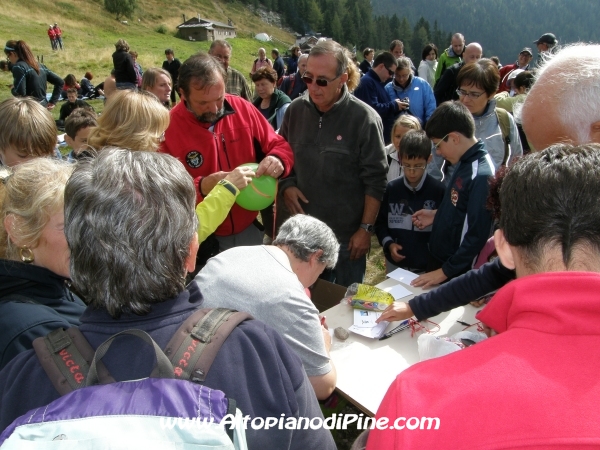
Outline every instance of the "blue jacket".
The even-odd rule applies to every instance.
[[[412,298],[408,303],[416,318],[420,321],[450,310],[459,306],[463,306],[501,288],[510,281],[515,279],[515,271],[505,268],[501,263],[500,259],[496,258],[492,262],[485,264],[478,269],[469,271],[463,275],[453,279],[435,289]]]
[[[413,226],[411,215],[422,209],[436,210],[440,205],[445,191],[444,184],[425,173],[420,182],[416,188],[410,187],[403,176],[395,179],[388,183],[375,224],[378,241],[382,245],[386,259],[393,265],[405,268],[425,270],[428,262],[428,244],[431,231],[431,227],[421,230]],[[406,258],[398,263],[391,258],[389,248],[392,243],[396,243],[402,246],[401,254]]]
[[[399,110],[397,103],[391,99],[385,88],[384,84],[374,70],[370,69],[360,80],[359,85],[354,92],[355,96],[373,108],[381,117],[383,125],[383,137],[386,144],[391,143],[391,134],[394,121]]]
[[[476,257],[484,246],[492,231],[492,221],[491,212],[486,209],[486,203],[489,189],[488,178],[494,174],[494,167],[483,143],[480,140],[465,152],[458,163],[446,188],[445,194],[434,220],[429,243],[430,254],[442,264],[443,273],[449,278],[453,278],[470,270]]]
[[[423,127],[436,108],[436,103],[433,91],[430,85],[422,78],[411,75],[410,81],[406,88],[402,88],[393,80],[384,87],[390,99],[394,100],[408,97],[410,100],[410,105],[408,113],[414,116],[419,120],[422,127]]]

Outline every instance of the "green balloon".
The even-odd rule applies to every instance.
[[[252,211],[259,211],[269,206],[274,202],[275,198],[277,180],[271,176],[263,175],[262,176],[253,178],[253,179],[245,188],[241,190],[236,199],[236,203],[243,208]],[[255,172],[257,169],[259,164],[253,163],[241,164],[241,166],[250,166]]]

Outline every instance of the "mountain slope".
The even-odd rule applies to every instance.
[[[250,37],[259,32],[265,32],[278,40],[267,44],[267,48],[277,46],[285,49],[295,41],[290,33],[265,23],[245,6],[238,2],[219,2],[211,0],[138,0],[138,6],[133,19],[128,19],[128,24],[121,23],[104,9],[102,0],[75,0],[63,1],[41,0],[2,0],[0,11],[0,21],[3,25],[3,44],[10,39],[22,39],[28,43],[37,57],[41,59],[52,70],[63,77],[72,72],[79,80],[89,69],[96,77],[94,82],[99,83],[110,73],[115,42],[120,38],[126,39],[132,49],[139,53],[138,60],[144,68],[162,65],[165,48],[173,48],[177,57],[182,60],[199,50],[208,50],[209,42],[190,42],[175,37],[176,26],[183,22],[183,13],[188,19],[199,13],[201,17],[226,22],[229,17],[237,28],[239,38],[230,40],[233,48],[232,66],[247,74],[259,47],[265,44]],[[52,52],[47,34],[48,25],[57,21],[63,32],[64,52]],[[9,73],[0,72],[0,99],[10,97],[8,86],[13,80]],[[167,34],[156,31],[162,24]]]
[[[446,0],[372,0],[374,14],[407,16],[412,25],[422,16],[432,24],[436,19],[441,28],[453,32],[462,32],[468,42],[478,41],[483,45],[485,56],[498,55],[503,64],[512,63],[521,49],[526,46],[536,51],[533,41],[546,32],[553,32],[561,43],[584,42],[600,42],[600,29],[597,25],[597,19],[600,15],[600,2],[587,0],[457,0],[450,2]]]

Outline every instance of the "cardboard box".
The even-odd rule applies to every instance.
[[[341,300],[344,296],[347,288],[321,279],[318,279],[316,283],[310,288],[311,294],[311,298],[320,313],[340,303]]]

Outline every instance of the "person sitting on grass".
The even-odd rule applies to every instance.
[[[91,109],[93,112],[93,107],[83,100],[78,99],[78,92],[76,88],[69,88],[67,91],[67,101],[61,106],[59,118],[57,122],[57,127],[61,128],[64,127],[64,122],[67,118],[75,109],[80,108]]]
[[[436,210],[421,209],[413,215],[413,222],[418,229],[424,229],[433,224],[429,245],[429,261],[426,273],[413,280],[411,284],[416,287],[428,288],[460,275],[471,269],[473,262],[491,235],[492,227],[491,213],[485,207],[489,189],[488,178],[495,173],[493,164],[483,142],[475,137],[475,125],[473,117],[467,107],[458,102],[444,102],[437,108],[426,125],[426,133],[433,143],[438,154],[456,167],[448,184],[440,207]]]
[[[65,140],[68,146],[71,147],[71,151],[66,158],[68,162],[75,162],[84,157],[90,156],[90,152],[86,151],[88,137],[92,129],[98,126],[96,114],[92,111],[84,108],[78,108],[65,120]]]
[[[428,244],[431,231],[431,227],[420,229],[415,226],[412,221],[412,215],[419,210],[436,210],[440,205],[444,196],[445,186],[439,181],[427,174],[427,166],[431,161],[431,141],[423,130],[409,130],[402,138],[400,142],[400,154],[404,175],[388,183],[376,221],[375,228],[378,239],[383,248],[386,261],[386,272],[390,272],[399,267],[418,273],[422,273],[426,270],[428,262]]]
[[[0,165],[13,166],[37,157],[49,157],[54,156],[61,160],[60,153],[57,148],[57,130],[55,122],[50,112],[34,99],[30,97],[23,98],[10,98],[0,103],[0,123],[5,125],[0,128]]]

